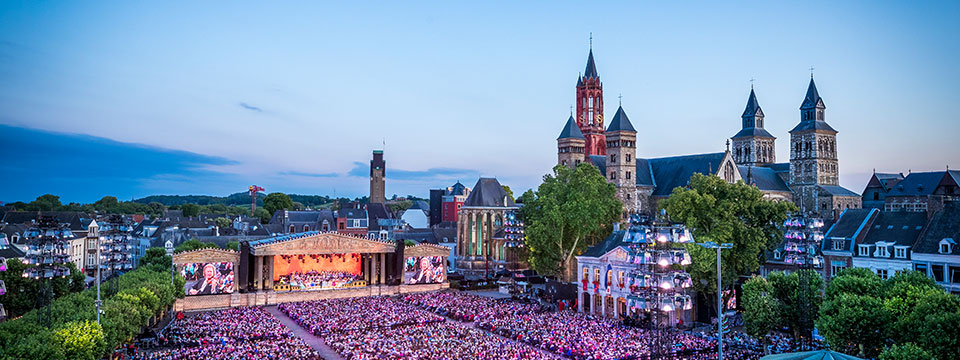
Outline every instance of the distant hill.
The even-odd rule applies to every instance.
[[[251,196],[245,192],[239,192],[224,197],[220,196],[198,195],[154,195],[132,200],[133,202],[147,204],[151,202],[157,202],[167,206],[188,204],[207,205],[221,204],[229,206],[249,206],[251,202]],[[288,194],[294,202],[298,202],[308,207],[315,207],[330,203],[333,201],[329,196],[313,195]],[[267,194],[258,192],[257,202],[258,206],[263,206],[262,200]]]

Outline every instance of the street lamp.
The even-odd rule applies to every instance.
[[[707,243],[697,244],[708,249],[716,249],[717,253],[717,276],[718,318],[717,322],[718,334],[718,359],[722,360],[723,357],[722,352],[722,335],[723,331],[722,327],[723,315],[722,288],[722,271],[721,250],[725,249],[729,249],[733,247],[733,244],[727,243],[718,244],[713,242],[705,242]]]
[[[173,261],[174,247],[173,242],[169,240],[167,240],[164,247],[166,251],[166,255],[171,257],[171,285],[175,285],[175,266]]]

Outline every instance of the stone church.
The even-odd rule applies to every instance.
[[[818,215],[828,219],[835,219],[845,208],[861,208],[861,198],[859,194],[839,186],[836,144],[837,131],[825,122],[825,105],[818,92],[812,76],[806,94],[800,107],[800,121],[790,132],[790,162],[776,163],[775,137],[764,129],[764,116],[755,92],[751,89],[745,109],[741,117],[741,129],[727,143],[727,150],[722,152],[655,158],[638,157],[637,132],[621,104],[610,122],[605,128],[603,113],[603,89],[591,47],[585,71],[578,78],[576,89],[576,114],[571,114],[557,139],[559,164],[572,167],[588,161],[597,167],[618,190],[617,197],[623,202],[626,213],[655,213],[658,201],[669,196],[674,188],[688,185],[690,177],[695,173],[716,175],[731,183],[742,180],[759,188],[767,198],[795,202],[802,211]]]

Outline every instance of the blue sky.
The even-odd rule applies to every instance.
[[[230,194],[255,183],[271,191],[354,196],[367,194],[366,167],[372,150],[386,145],[388,193],[428,195],[427,189],[461,181],[471,186],[478,176],[495,176],[516,190],[535,187],[556,161],[555,139],[568,115],[578,72],[583,72],[591,31],[609,118],[616,109],[617,95],[623,93],[623,106],[639,130],[638,156],[650,157],[722,151],[725,139],[737,132],[752,77],[769,131],[777,137],[778,161],[787,161],[788,130],[796,124],[811,65],[827,108],[827,121],[838,130],[841,184],[859,192],[872,170],[905,172],[960,167],[955,142],[960,129],[955,104],[959,103],[960,2],[657,2],[480,2],[386,2],[353,4],[233,2],[59,2],[31,1],[0,4],[0,167],[3,171],[0,201],[30,200],[44,193],[60,194],[66,201],[92,201],[109,194],[124,199],[152,194]]]

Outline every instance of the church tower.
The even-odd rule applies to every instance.
[[[374,203],[385,204],[385,161],[383,158],[383,150],[373,150],[373,158],[370,163],[370,182],[369,203]]]
[[[586,140],[576,123],[572,115],[568,119],[561,133],[557,139],[558,147],[558,164],[574,168],[582,162],[586,160],[584,149]]]
[[[836,147],[836,137],[837,131],[825,122],[825,105],[817,90],[812,74],[804,100],[800,108],[801,122],[790,131],[791,138],[790,153],[790,185],[797,194],[796,201],[801,210],[805,212],[818,212],[817,201],[820,186],[838,186],[838,165]]]
[[[586,140],[585,147],[586,156],[595,155],[606,155],[604,134],[603,113],[603,91],[595,63],[591,46],[585,71],[578,79],[577,84],[576,107],[577,123]]]
[[[764,115],[761,108],[758,103],[756,95],[752,86],[745,109],[741,117],[742,121],[742,129],[732,138],[733,142],[733,148],[732,152],[735,164],[741,165],[758,166],[776,162],[775,151],[775,137],[764,129]]]
[[[622,107],[620,106],[605,133],[607,153],[606,160],[606,168],[608,181],[617,187],[617,198],[623,203],[626,214],[635,213],[638,208],[638,200],[636,196],[636,137],[637,133]]]

